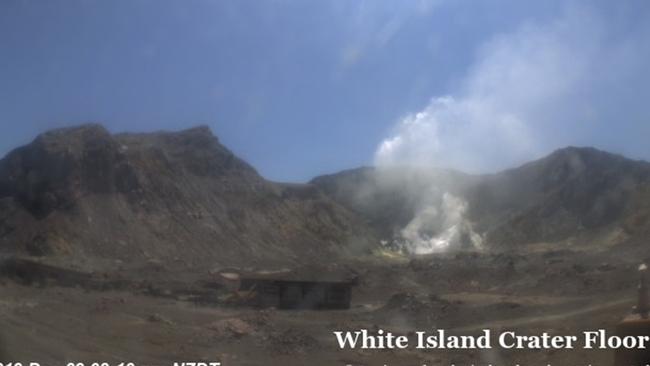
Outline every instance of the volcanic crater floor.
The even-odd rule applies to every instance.
[[[578,335],[585,330],[605,329],[613,334],[617,323],[629,312],[635,301],[637,263],[612,259],[612,255],[562,251],[523,255],[509,254],[456,253],[399,260],[369,259],[347,263],[358,271],[360,282],[353,288],[352,309],[327,311],[262,309],[174,295],[175,290],[163,291],[171,282],[151,274],[153,286],[162,289],[154,295],[124,287],[107,290],[43,283],[26,284],[9,278],[0,278],[0,346],[6,361],[39,362],[43,365],[62,365],[68,362],[133,362],[137,365],[168,365],[184,361],[219,361],[224,365],[495,365],[505,364],[538,365],[612,365],[614,356],[611,350],[484,350],[359,350],[339,349],[332,331],[366,329],[373,331],[380,329],[412,337],[415,331],[443,329],[452,334],[479,334],[482,329],[490,329],[494,335],[506,329],[522,334]],[[183,275],[189,289],[210,280],[205,274]]]

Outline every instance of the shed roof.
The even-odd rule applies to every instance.
[[[355,272],[345,268],[340,268],[305,266],[292,269],[287,269],[271,271],[266,270],[248,271],[237,271],[240,280],[255,280],[276,281],[299,282],[343,283],[355,284],[358,276]],[[221,272],[220,275],[229,279],[233,278],[234,271],[230,270],[227,272]]]

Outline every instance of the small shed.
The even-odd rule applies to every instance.
[[[276,272],[257,272],[241,273],[239,290],[254,293],[253,301],[257,306],[266,307],[276,307],[280,309],[349,309],[351,304],[352,288],[357,283],[356,276],[352,274],[328,270],[322,270],[311,268],[297,270]]]

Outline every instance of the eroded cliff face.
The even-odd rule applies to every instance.
[[[478,243],[486,250],[505,250],[523,248],[528,245],[557,244],[592,245],[592,249],[630,242],[638,242],[650,226],[647,213],[647,188],[650,184],[650,164],[590,148],[569,147],[557,151],[544,158],[507,171],[486,175],[469,175],[447,170],[404,168],[364,168],[316,178],[311,181],[338,202],[368,219],[385,241],[407,241],[407,246],[413,247],[413,241],[421,240],[423,244],[445,241],[450,237],[458,239],[454,245],[461,247]],[[444,198],[449,196],[462,204],[449,206]],[[472,239],[477,234],[480,238]]]
[[[85,125],[43,133],[30,144],[12,151],[0,163],[0,244],[2,252],[69,260],[81,266],[118,261],[122,263],[149,261],[197,266],[219,264],[246,265],[331,260],[341,255],[352,255],[366,252],[378,243],[373,231],[356,215],[333,201],[311,185],[286,185],[266,181],[249,165],[220,144],[207,127],[199,127],[175,133],[124,134],[112,135],[100,125]]]
[[[309,184],[284,184],[267,181],[248,164],[224,147],[206,126],[178,132],[113,135],[99,125],[86,125],[47,132],[0,160],[0,253],[4,255],[27,255],[90,269],[106,266],[151,263],[201,268],[220,266],[262,266],[335,261],[368,253],[384,242],[396,241],[415,252],[429,248],[468,248],[479,245],[485,250],[505,250],[546,243],[640,244],[649,229],[647,199],[650,182],[650,164],[588,148],[567,148],[518,168],[491,175],[474,176],[452,171],[416,171],[405,168],[386,170],[364,168],[316,178]]]

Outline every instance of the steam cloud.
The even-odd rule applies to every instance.
[[[486,43],[478,52],[478,62],[469,72],[456,93],[432,98],[430,102],[423,110],[405,117],[397,124],[394,135],[381,143],[376,153],[376,163],[380,166],[399,164],[450,167],[471,172],[483,172],[507,167],[545,152],[548,142],[540,131],[558,125],[557,118],[565,122],[569,119],[561,116],[568,113],[577,118],[574,112],[568,112],[576,107],[579,97],[589,86],[589,78],[596,70],[595,60],[603,59],[599,38],[601,26],[595,18],[574,11],[557,21],[546,25],[526,24],[513,34],[501,35]]]
[[[445,251],[453,247],[465,245],[480,249],[482,242],[482,238],[472,230],[471,225],[463,218],[467,207],[466,202],[446,192],[439,196],[432,196],[441,198],[439,204],[431,204],[423,206],[405,228],[401,232],[403,240],[402,248],[413,254],[426,254]]]
[[[381,142],[376,151],[375,164],[382,169],[403,164],[423,168],[453,168],[475,173],[498,170],[531,159],[560,146],[575,143],[570,136],[589,136],[590,123],[599,112],[594,106],[592,90],[622,82],[635,67],[632,56],[641,44],[633,39],[613,41],[598,17],[584,8],[570,8],[558,19],[546,24],[525,24],[513,33],[497,36],[482,46],[478,53],[478,61],[469,71],[455,92],[448,95],[434,97],[421,111],[406,116],[398,122],[392,135]],[[451,248],[468,239],[474,246],[481,247],[481,236],[473,231],[470,223],[465,219],[466,203],[462,198],[436,189],[437,183],[432,180],[430,194],[422,198],[424,203],[414,214],[414,218],[402,231],[403,247],[415,254],[430,253]]]

